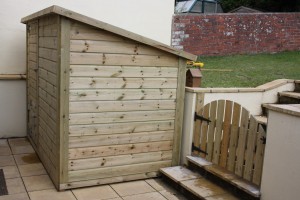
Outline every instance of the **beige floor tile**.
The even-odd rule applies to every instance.
[[[21,178],[15,178],[11,179],[6,179],[6,183],[8,192],[9,195],[13,194],[24,193],[26,192],[23,182]]]
[[[37,176],[23,177],[23,180],[25,184],[27,191],[34,191],[50,189],[54,188],[54,186],[48,175],[39,175],[41,176]]]
[[[28,138],[16,138],[14,139],[10,139],[8,140],[13,154],[21,154],[30,153],[34,153],[34,150],[31,145],[27,139]]]
[[[156,192],[150,192],[152,193],[147,193],[134,195],[130,196],[123,197],[124,200],[165,200],[165,199],[160,193]]]
[[[0,139],[0,156],[6,155],[10,155],[12,154],[10,148],[8,144],[8,141],[5,139]]]
[[[16,194],[8,195],[0,196],[0,200],[29,200],[28,194],[26,193],[18,193],[20,194]]]
[[[76,189],[72,190],[77,200],[99,200],[110,199],[119,197],[115,191],[109,186],[108,185],[106,186],[100,186],[85,188],[80,189]]]
[[[54,189],[49,189],[51,190],[43,190],[39,191],[29,192],[30,199],[33,200],[76,200],[76,199],[72,193],[71,191],[67,191],[59,192],[58,191]]]
[[[127,196],[132,195],[145,193],[150,192],[154,192],[155,190],[149,185],[144,181],[135,181],[131,182],[127,182],[123,183],[113,184],[111,186],[119,195],[123,197],[123,196]]]
[[[11,155],[7,155],[9,156],[0,156],[0,167],[6,166],[10,166],[15,165],[14,157]]]
[[[167,199],[170,200],[187,200],[182,194],[170,185],[159,178],[154,178],[156,179],[152,179],[144,180],[150,185]]]
[[[20,165],[29,164],[40,163],[40,161],[36,154],[35,153],[32,153],[28,154],[22,154],[14,155],[14,159],[15,158],[17,164]]]
[[[12,165],[14,166],[10,166],[0,167],[1,170],[2,168],[4,173],[5,179],[13,178],[17,178],[21,176],[20,175],[18,169],[16,165]]]
[[[45,169],[42,164],[43,163],[33,163],[35,164],[19,165],[19,167],[20,173],[22,177],[28,176],[43,175],[47,174]]]

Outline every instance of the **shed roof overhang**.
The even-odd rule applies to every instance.
[[[32,14],[28,16],[21,19],[21,22],[25,24],[30,21],[34,19],[39,18],[46,15],[52,14],[56,14],[75,20],[85,23],[90,25],[113,33],[122,36],[139,42],[153,47],[170,53],[189,60],[195,61],[197,58],[197,56],[187,52],[176,49],[172,47],[156,41],[145,37],[126,30],[109,24],[89,17],[61,7],[59,6],[54,5],[52,6]]]

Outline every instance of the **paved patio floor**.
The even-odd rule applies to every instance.
[[[99,186],[68,190],[61,192],[57,192],[42,164],[36,155],[34,150],[26,138],[16,138],[14,139],[0,139],[0,169],[3,169],[8,192],[8,195],[0,196],[0,200],[80,200],[158,200],[187,200],[180,193],[165,183],[160,178],[128,182]]]

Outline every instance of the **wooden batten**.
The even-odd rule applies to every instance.
[[[179,164],[182,128],[186,63],[187,59],[196,59],[194,55],[174,49],[168,46],[121,29],[56,6],[53,6],[21,20],[30,26],[27,35],[27,68],[28,108],[29,112],[28,135],[46,169],[58,190],[154,177],[158,175],[159,168],[166,167]]]

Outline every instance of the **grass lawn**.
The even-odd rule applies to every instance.
[[[285,52],[274,54],[243,55],[226,56],[208,57],[202,57],[201,55],[199,60],[205,64],[202,72],[203,76],[202,81],[202,87],[255,87],[276,79],[280,79],[284,78],[289,79],[296,79],[300,80],[300,51],[292,52]],[[219,71],[209,71],[214,69],[219,70]],[[226,71],[221,72],[222,70],[230,70]]]

